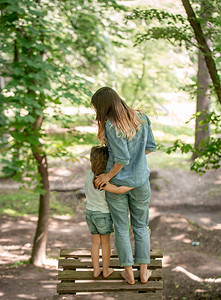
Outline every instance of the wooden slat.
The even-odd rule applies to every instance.
[[[120,293],[108,294],[104,293],[100,294],[95,294],[98,296],[97,297],[93,294],[85,295],[87,294],[82,295],[78,295],[64,294],[54,296],[54,300],[89,300],[93,299],[106,300],[106,299],[111,300],[117,300],[115,299],[124,300],[162,300],[162,294],[156,293],[150,293],[152,292],[146,293],[138,293],[134,292],[126,293],[122,293],[118,292]]]
[[[77,259],[59,259],[58,266],[58,268],[74,269],[79,268],[93,268],[92,266],[92,262],[90,261],[80,261]],[[148,266],[150,269],[157,268],[162,268],[162,260],[156,260],[152,259],[151,258],[150,263]],[[120,264],[119,260],[111,260],[110,263],[110,267],[115,268],[120,268]],[[139,268],[139,264],[135,264],[134,266]],[[100,263],[101,267],[102,265],[102,260]]]
[[[128,283],[124,282],[101,282],[96,282],[84,283],[64,282],[58,283],[57,288],[57,292],[61,294],[62,293],[67,293],[88,292],[101,292],[99,291],[109,292],[126,291],[151,291],[162,290],[163,285],[163,281],[149,281],[145,284],[142,284],[137,282],[133,285],[129,285]]]
[[[83,257],[90,257],[91,253],[89,249],[61,249],[60,253],[60,257],[74,258]],[[163,257],[163,253],[162,249],[152,249],[154,250],[150,250],[150,254],[151,258],[161,258]],[[118,257],[116,250],[112,249],[112,251],[111,258]],[[101,257],[101,252],[100,255]]]
[[[104,280],[104,277],[101,275],[95,279],[93,276],[93,272],[91,271],[77,271],[69,270],[65,270],[63,271],[59,271],[58,274],[58,280],[72,281],[77,280]],[[152,274],[149,280],[158,280],[162,278],[162,269],[152,270]],[[111,274],[108,278],[105,278],[105,280],[122,280],[122,278],[119,271],[115,271],[115,272]],[[134,273],[135,279],[139,279],[139,271],[135,271]]]

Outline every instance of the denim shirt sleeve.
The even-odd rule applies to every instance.
[[[151,123],[147,115],[146,116],[148,127],[148,133],[146,145],[145,149],[148,151],[153,152],[157,151],[156,150],[156,144],[153,134],[151,126]]]
[[[114,162],[121,165],[128,165],[130,161],[130,156],[126,139],[117,135],[115,127],[108,121],[107,121],[105,125],[106,136],[108,141],[109,147],[111,148],[114,158]]]

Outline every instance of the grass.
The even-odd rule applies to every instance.
[[[55,156],[57,152],[58,153],[62,151],[64,149],[68,149],[68,152],[75,156],[86,150],[96,144],[99,144],[96,133],[81,133],[76,131],[73,133],[57,133],[48,135],[45,140],[48,145],[50,145],[49,150],[48,156]]]
[[[80,126],[91,126],[95,119],[95,114],[86,113],[82,114],[78,113],[80,114],[71,115],[71,122],[68,122],[68,125],[71,129],[71,127]],[[61,122],[63,121],[54,121],[53,119],[53,124],[57,124],[60,127],[64,127],[65,125],[66,124]]]
[[[48,134],[45,139],[48,146],[49,146],[48,151],[49,162],[53,167],[54,161],[54,157],[65,148],[77,158],[83,151],[88,150],[94,145],[99,143],[97,139],[97,134],[88,132],[86,133],[75,131],[71,133],[58,133]],[[6,214],[12,216],[38,215],[39,196],[30,190],[22,190],[20,191],[12,191],[0,192],[0,214]],[[147,156],[148,165],[150,169],[169,169],[180,168],[186,170],[190,169],[190,160],[191,154],[183,154],[178,151],[169,155],[158,150],[156,153],[152,153]],[[154,134],[156,133],[156,141],[170,146],[176,139],[180,138],[184,140],[193,139],[193,129],[188,126],[170,126],[153,121],[152,125]],[[70,202],[67,197],[61,194],[62,193],[51,192],[50,204],[51,210],[51,215],[74,215],[74,209],[72,209],[78,204],[70,194]],[[82,126],[89,126],[93,123],[94,116],[87,114],[77,115],[73,115],[73,123],[69,127]]]
[[[15,217],[17,216],[34,215],[38,215],[39,196],[31,191],[23,190],[21,191],[10,191],[0,192],[0,214],[10,215]],[[56,215],[73,215],[73,213],[69,206],[64,204],[60,197],[59,193],[51,192],[50,203],[50,208],[51,208],[50,212],[51,216]]]
[[[159,151],[154,152],[156,153],[151,153],[147,155],[147,159],[148,165],[150,169],[170,169],[179,168],[185,170],[189,170],[191,161],[190,163],[191,154],[183,154],[179,152],[176,152],[169,154]]]
[[[10,268],[16,268],[20,266],[27,265],[31,264],[30,260],[19,260],[21,261],[17,261],[10,265]]]
[[[153,123],[153,131],[158,130],[156,131],[161,131],[162,133],[171,135],[177,138],[178,137],[181,135],[189,137],[193,137],[194,133],[194,130],[189,126],[188,125],[184,126],[171,126],[159,123],[158,124],[155,120]]]

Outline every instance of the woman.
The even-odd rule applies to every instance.
[[[134,262],[140,264],[140,279],[142,283],[146,283],[151,275],[151,271],[147,269],[150,262],[150,246],[149,229],[148,225],[149,221],[149,202],[150,196],[149,171],[145,155],[156,150],[156,145],[150,125],[150,121],[146,115],[132,109],[122,100],[114,90],[108,87],[103,87],[96,92],[92,97],[91,102],[96,112],[96,119],[98,122],[98,138],[102,144],[106,143],[108,147],[109,155],[106,169],[106,173],[98,176],[95,181],[96,187],[101,187],[109,181],[118,186],[123,185],[136,188],[122,195],[106,192],[106,197],[115,228],[115,242],[121,266],[124,266],[125,271],[121,273],[122,277],[130,284],[134,284],[134,276],[132,268]],[[128,208],[130,212],[131,224],[133,230],[135,242],[135,262],[133,258],[129,235],[129,225]]]

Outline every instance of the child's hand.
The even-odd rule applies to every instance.
[[[98,176],[95,177],[95,184],[98,189],[102,188],[110,179],[108,173],[103,173],[105,174],[102,174]]]

